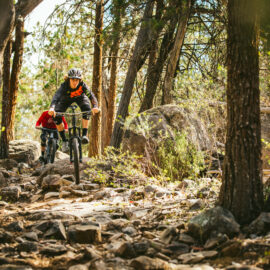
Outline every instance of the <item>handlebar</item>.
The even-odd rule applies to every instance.
[[[78,115],[87,114],[85,113],[90,114],[91,114],[91,111],[85,111],[81,112],[76,112],[72,113],[64,112],[55,112],[55,115],[61,116],[68,115],[72,116],[73,115]]]
[[[54,132],[55,133],[59,131],[56,129],[50,129],[42,127],[36,127],[36,129],[38,129],[49,132]]]

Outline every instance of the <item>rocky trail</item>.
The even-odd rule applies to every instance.
[[[85,158],[81,168],[82,182],[75,186],[72,167],[67,159],[59,160],[50,165],[42,166],[35,164],[30,166],[25,163],[19,163],[9,159],[1,163],[0,174],[1,193],[0,210],[0,269],[67,269],[71,270],[102,269],[203,269],[269,269],[270,247],[270,213],[264,213],[250,225],[241,229],[230,213],[219,207],[215,207],[221,181],[214,178],[202,178],[197,181],[185,180],[181,183],[168,183],[161,185],[155,179],[140,175],[119,179],[116,183],[114,179],[102,181],[101,173],[112,176],[112,165],[104,162],[89,170],[90,159]]]

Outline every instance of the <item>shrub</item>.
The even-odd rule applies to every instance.
[[[164,140],[158,148],[157,155],[157,165],[161,170],[163,174],[171,180],[181,180],[188,177],[196,178],[204,168],[204,156],[202,152],[198,150],[196,146],[189,141],[185,132],[176,132],[174,139],[168,139]]]

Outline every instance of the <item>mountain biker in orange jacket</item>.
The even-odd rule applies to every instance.
[[[81,111],[88,111],[92,111],[93,116],[94,115],[99,112],[98,103],[96,98],[86,85],[82,80],[82,74],[80,70],[73,68],[68,71],[68,76],[57,91],[54,96],[51,103],[50,108],[48,113],[53,116],[56,123],[57,128],[63,141],[62,148],[64,152],[68,150],[68,142],[65,135],[64,129],[62,125],[62,120],[61,116],[56,115],[56,112],[65,112],[70,105],[74,102],[80,107]],[[82,121],[82,143],[86,145],[89,141],[87,135],[88,127],[90,115],[88,113],[84,113]],[[92,105],[92,110],[91,110],[90,101]]]
[[[35,128],[39,129],[40,127],[41,126],[48,129],[56,130],[56,126],[51,115],[48,114],[48,111],[44,111],[39,118],[36,123],[36,124]],[[42,130],[42,133],[40,137],[41,139],[41,155],[39,159],[42,162],[44,162],[44,156],[46,145],[46,135],[47,131]],[[62,117],[64,128],[64,130],[68,130],[68,125],[64,117]],[[56,131],[54,134],[54,138],[58,139],[58,134]]]

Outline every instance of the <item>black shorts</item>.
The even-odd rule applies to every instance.
[[[40,136],[41,142],[41,144],[45,146],[46,144],[47,137],[49,137],[50,132],[48,131],[42,130],[42,132]],[[58,132],[54,132],[53,135],[54,133],[54,138],[58,140],[59,139]]]
[[[90,101],[88,97],[85,95],[81,95],[80,97],[74,98],[65,97],[58,102],[55,107],[55,111],[58,112],[65,112],[69,106],[73,103],[75,103],[80,107],[81,111],[91,111]]]
[[[56,104],[55,109],[56,112],[65,112],[72,103],[75,103],[80,107],[81,111],[91,111],[91,107],[89,98],[86,95],[82,95],[82,96],[75,98],[64,97]],[[62,123],[62,116],[57,116],[53,119],[56,123],[58,125]],[[89,115],[89,114],[82,115],[84,119],[89,119]]]

